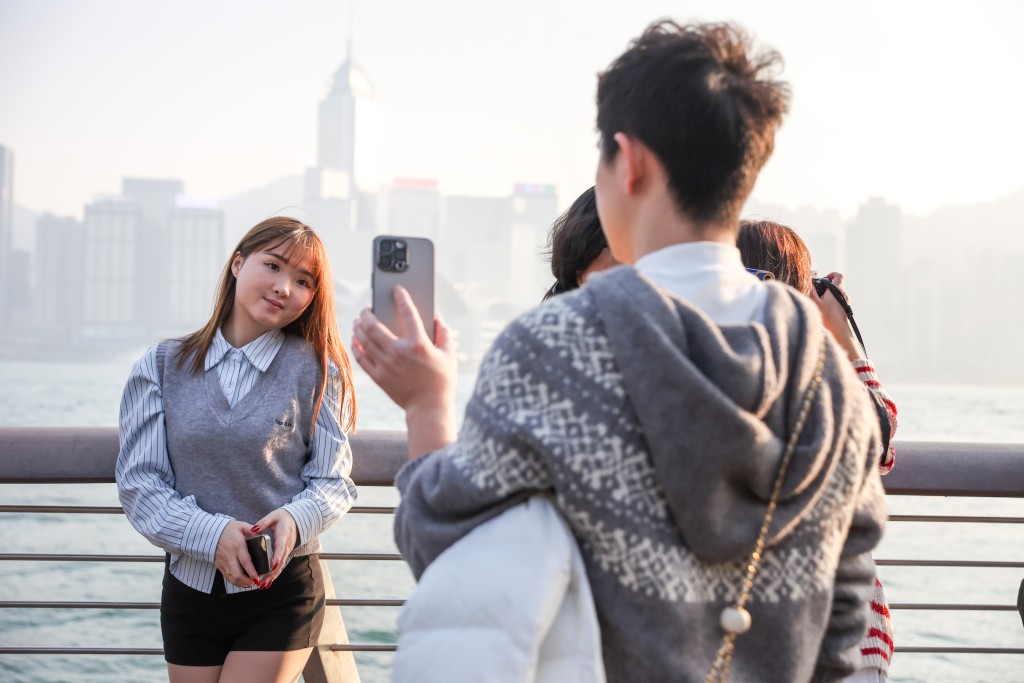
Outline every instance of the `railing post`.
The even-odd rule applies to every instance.
[[[318,646],[314,648],[303,672],[304,683],[361,683],[352,652],[340,652],[329,650],[332,644],[348,644],[349,640],[340,607],[330,605],[325,607],[325,615]],[[337,597],[334,588],[327,561],[320,560],[326,597],[329,600]]]

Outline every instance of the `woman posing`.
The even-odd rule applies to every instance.
[[[182,338],[153,345],[133,367],[120,406],[120,451],[115,472],[121,504],[135,529],[167,553],[161,600],[161,628],[170,681],[177,683],[232,681],[255,683],[297,680],[319,635],[325,605],[318,537],[351,507],[358,493],[349,475],[353,459],[344,433],[355,425],[355,401],[349,360],[339,341],[330,270],[323,244],[310,227],[292,218],[275,217],[257,224],[241,239],[223,271],[212,316],[204,327]],[[273,536],[269,570],[258,574],[245,541],[264,532]]]

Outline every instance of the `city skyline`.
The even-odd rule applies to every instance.
[[[287,9],[272,3],[177,3],[171,6],[100,1],[85,5],[54,0],[31,4],[0,1],[0,88],[11,95],[0,116],[0,135],[20,160],[15,202],[32,210],[80,217],[95,194],[115,192],[121,177],[182,178],[193,193],[225,199],[316,163],[316,115],[308,104],[322,100],[353,36],[359,63],[373,76],[381,111],[380,183],[399,177],[433,177],[445,194],[498,194],[519,181],[555,183],[562,208],[592,181],[596,156],[593,111],[594,76],[653,17],[734,19],[787,59],[783,77],[794,84],[793,106],[753,197],[758,203],[835,209],[848,220],[869,197],[881,197],[919,216],[949,205],[968,205],[1001,197],[1024,187],[1024,169],[1013,162],[1024,150],[1024,139],[1009,134],[1024,97],[1006,85],[1023,59],[1011,33],[1024,17],[1024,9],[991,2],[944,5],[863,3],[838,10],[804,2],[776,3],[770,9],[748,2],[691,2],[682,17],[674,4],[646,0],[596,13],[582,2],[520,3],[514,8],[483,8],[467,2],[358,4],[310,3]]]
[[[111,154],[84,158],[96,168],[81,212],[36,209],[23,200],[41,149],[30,145],[24,154],[13,139],[0,139],[6,167],[3,211],[14,220],[0,221],[0,256],[6,259],[0,290],[8,289],[8,336],[36,328],[19,343],[76,344],[108,338],[132,339],[179,334],[203,319],[218,261],[250,226],[272,214],[293,214],[317,228],[328,246],[344,319],[360,309],[369,283],[369,241],[383,231],[435,239],[441,311],[454,310],[464,344],[476,356],[509,318],[537,301],[549,282],[542,256],[545,234],[556,214],[592,182],[596,135],[580,127],[589,139],[576,188],[535,171],[564,156],[548,143],[550,155],[513,163],[500,153],[472,184],[460,175],[465,139],[437,134],[426,142],[450,149],[449,165],[421,166],[423,148],[397,157],[387,141],[407,135],[400,116],[431,118],[424,106],[447,107],[446,115],[456,115],[443,82],[429,84],[438,98],[414,103],[394,87],[395,71],[370,48],[365,62],[351,39],[337,36],[326,42],[334,59],[318,70],[329,76],[307,101],[289,101],[311,122],[309,143],[287,158],[293,167],[268,163],[274,156],[272,135],[254,146],[253,159],[237,159],[220,181],[235,185],[233,194],[218,194],[202,184],[210,169],[179,165],[186,155],[151,152],[150,173],[120,169],[113,187],[98,167],[123,162],[136,151],[138,131],[128,125],[106,141]],[[918,212],[886,191],[868,194],[845,209],[828,204],[828,196],[797,204],[788,194],[773,194],[772,170],[793,140],[785,137],[797,116],[795,111],[777,139],[778,152],[742,213],[789,224],[808,241],[816,270],[846,272],[876,361],[917,377],[943,365],[966,377],[974,373],[1024,382],[1019,367],[1006,372],[980,364],[970,352],[984,347],[992,358],[1004,357],[1008,339],[1024,329],[1022,314],[1000,308],[987,295],[993,282],[1008,285],[1017,263],[1024,259],[1024,177],[1018,169],[984,195],[943,191],[942,202]],[[532,149],[528,121],[498,129],[474,155],[509,145]],[[836,160],[822,143],[814,180],[831,184]],[[221,125],[230,112],[210,106],[195,126]],[[197,153],[218,152],[225,136],[195,141]],[[969,313],[953,318],[942,313],[954,301]],[[158,269],[140,270],[160,253],[168,256]],[[948,153],[956,141],[935,138],[936,150]],[[973,171],[951,163],[931,169],[938,172]],[[472,111],[466,127],[487,116]],[[0,65],[0,88],[11,70]],[[254,185],[237,187],[238,178],[253,179]],[[82,132],[78,140],[93,144],[92,136]],[[559,141],[572,148],[573,135]],[[52,196],[65,200],[55,184]]]

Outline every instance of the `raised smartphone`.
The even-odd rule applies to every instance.
[[[261,576],[271,571],[270,561],[273,553],[273,546],[272,537],[268,532],[246,539],[247,548],[254,567],[257,573]]]
[[[421,318],[428,337],[434,341],[434,248],[430,239],[398,236],[378,236],[373,241],[372,294],[372,309],[376,317],[396,335],[400,334],[392,293],[395,286],[400,285],[408,291]]]

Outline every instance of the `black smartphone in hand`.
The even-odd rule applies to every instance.
[[[273,554],[273,544],[272,537],[268,532],[246,539],[247,547],[251,560],[256,571],[261,576],[270,572],[271,568],[270,562]]]

